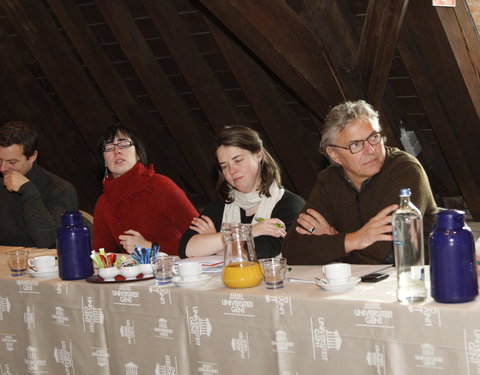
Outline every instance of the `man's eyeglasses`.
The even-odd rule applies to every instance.
[[[367,141],[372,146],[379,144],[382,141],[383,137],[383,133],[381,132],[375,132],[368,136],[366,139],[362,140],[355,141],[351,143],[347,146],[341,146],[332,144],[328,144],[329,147],[335,147],[344,149],[348,149],[352,154],[355,154],[361,152],[364,148],[364,142]]]
[[[104,152],[109,152],[114,151],[114,150],[116,146],[120,149],[125,149],[130,147],[134,144],[133,143],[132,141],[125,140],[117,143],[110,143],[104,144],[103,149]]]

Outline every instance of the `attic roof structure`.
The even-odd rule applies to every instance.
[[[91,212],[101,190],[96,140],[107,126],[119,122],[137,130],[145,139],[150,160],[158,172],[167,175],[183,188],[199,209],[214,196],[213,138],[224,124],[245,124],[260,132],[268,148],[281,165],[285,186],[306,198],[318,172],[329,163],[317,150],[324,117],[329,109],[344,100],[365,99],[379,110],[389,145],[399,147],[416,154],[426,170],[439,204],[468,210],[472,218],[480,220],[480,170],[476,153],[480,136],[480,53],[479,34],[466,1],[456,0],[456,7],[435,7],[430,0],[177,0],[9,0],[0,2],[0,118],[2,122],[19,119],[31,121],[40,132],[40,164],[72,182],[78,190],[81,208]]]

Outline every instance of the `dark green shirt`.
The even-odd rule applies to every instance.
[[[425,253],[428,257],[428,237],[437,207],[424,169],[416,158],[405,152],[395,148],[386,147],[386,156],[384,164],[379,172],[363,184],[361,190],[357,191],[344,175],[342,167],[333,165],[321,171],[302,211],[312,208],[321,213],[328,222],[338,231],[338,235],[302,235],[297,233],[293,224],[284,240],[283,254],[288,260],[288,264],[325,264],[335,261],[363,264],[393,263],[392,251],[393,247],[392,241],[378,241],[364,249],[351,251],[347,256],[345,251],[344,242],[345,234],[357,231],[384,208],[390,205],[399,203],[399,192],[401,188],[410,188],[412,193],[411,201],[423,214],[424,222]]]
[[[35,163],[30,171],[25,175],[30,181],[21,186],[18,192],[9,192],[3,184],[3,177],[0,181],[0,245],[46,248],[54,247],[56,242],[56,232],[60,224],[60,216],[63,212],[77,210],[77,193],[73,186],[68,182],[42,168]]]

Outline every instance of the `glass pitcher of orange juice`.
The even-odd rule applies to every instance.
[[[225,241],[226,245],[224,257],[224,266],[222,276],[222,281],[227,287],[234,288],[245,288],[257,286],[262,281],[263,275],[255,253],[253,237],[251,231],[251,224],[231,223],[224,223],[221,228]]]

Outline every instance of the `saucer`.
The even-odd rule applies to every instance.
[[[59,275],[58,270],[58,266],[53,266],[55,267],[50,267],[45,271],[39,272],[32,269],[28,269],[28,273],[33,277],[38,278],[51,278],[58,277]]]
[[[348,282],[341,284],[330,284],[322,282],[318,279],[316,282],[316,285],[324,289],[324,290],[336,292],[341,292],[346,291],[353,288],[354,287],[359,283],[361,279],[358,277],[351,277],[348,281]]]
[[[202,274],[200,278],[201,279],[185,281],[183,280],[179,277],[173,277],[173,281],[177,287],[184,288],[191,288],[198,287],[206,283],[211,277],[210,275]]]

